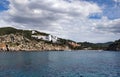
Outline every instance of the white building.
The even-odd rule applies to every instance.
[[[50,35],[46,36],[38,35],[32,35],[31,37],[38,39],[49,41],[52,41],[53,43],[57,42],[58,38],[56,36]]]
[[[56,41],[57,43],[58,38],[56,36],[52,36],[52,37],[51,41],[55,43]]]
[[[52,35],[48,35],[48,41],[52,41]]]
[[[33,35],[37,32],[33,30],[32,32],[32,36],[31,37],[38,39],[49,41],[52,41],[53,43],[57,42],[58,38],[56,36],[50,35],[45,36],[41,35]]]
[[[47,36],[35,35],[30,36],[37,39],[47,40]]]
[[[33,30],[32,33],[33,34],[35,34],[37,32]]]
[[[52,41],[53,43],[57,42],[58,38],[57,37],[52,35],[48,35],[48,41]]]

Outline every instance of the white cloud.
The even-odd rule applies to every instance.
[[[57,27],[52,24],[57,24],[59,26],[64,25],[66,23],[70,25],[73,19],[74,21],[77,18],[83,19],[87,17],[88,15],[89,17],[89,14],[98,12],[102,12],[100,7],[95,4],[96,3],[91,3],[83,1],[77,1],[79,0],[73,1],[70,3],[66,1],[62,0],[23,0],[25,1],[19,0],[10,0],[10,6],[9,4],[10,8],[9,6],[10,9],[6,12],[10,15],[9,16],[8,20],[15,23],[23,25],[30,26],[27,28],[32,28],[34,25],[34,28],[38,29],[39,26],[39,29],[44,30],[49,29],[51,25],[53,29]]]
[[[116,33],[114,34],[119,33],[120,33],[120,19],[109,20],[107,19],[103,19],[101,23],[100,22],[98,27],[97,25],[97,29],[103,31],[104,32],[106,32],[109,33],[107,32],[112,33]]]
[[[113,0],[116,2],[120,2],[120,0]]]

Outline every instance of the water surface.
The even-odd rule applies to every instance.
[[[0,52],[0,77],[120,77],[120,52],[112,52],[106,51],[102,52],[94,51],[68,51],[64,52],[62,51],[60,52],[52,51],[50,52]]]

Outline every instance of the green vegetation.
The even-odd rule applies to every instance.
[[[10,27],[3,27],[5,28],[0,28],[0,35],[4,35],[13,34],[18,34],[23,35],[23,36],[28,38],[29,40],[31,37],[31,31],[27,30],[23,30],[17,29]]]
[[[31,38],[32,32],[33,31],[27,30],[23,30],[17,29],[10,27],[2,27],[4,28],[0,28],[0,36],[4,35],[13,34],[18,34],[22,35],[27,38],[29,39],[33,39]],[[35,35],[48,35],[48,34],[41,32],[36,31]]]
[[[18,30],[14,28],[10,27],[3,27],[5,28],[0,28],[0,35],[11,34],[11,33],[15,34]]]
[[[81,49],[87,48],[91,48],[93,50],[102,50],[100,49],[104,50],[113,42],[101,43],[94,43],[84,42],[80,42],[77,44],[81,44]]]
[[[33,39],[31,37],[32,34],[31,31],[27,30],[23,30],[22,33],[23,36],[29,39]]]
[[[36,33],[33,35],[37,35],[48,36],[49,34],[41,32],[35,31]]]
[[[120,39],[118,40],[117,40],[111,44],[109,46],[107,49],[107,50],[116,51],[120,51]]]
[[[74,42],[74,43],[76,42],[68,39],[59,38],[59,42],[62,44],[68,45],[69,42]]]

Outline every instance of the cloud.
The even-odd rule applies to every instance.
[[[101,26],[97,26],[97,30],[98,29],[104,32],[109,32],[113,33],[117,34],[115,33],[120,33],[120,19],[109,20],[107,19],[102,19],[105,21],[103,23],[99,24]]]
[[[113,0],[116,2],[120,2],[120,0]]]
[[[0,22],[2,25],[11,26],[18,28],[27,29],[34,29],[45,32],[50,33],[57,36],[64,38],[68,38],[77,41],[85,41],[96,42],[107,41],[104,39],[107,39],[113,36],[114,36],[113,34],[107,35],[106,33],[110,32],[113,33],[120,33],[119,29],[118,31],[119,25],[119,19],[117,20],[110,20],[106,17],[102,16],[103,10],[102,12],[102,8],[95,3],[91,2],[75,0],[9,0],[10,4],[9,3],[9,8],[8,10],[1,13],[0,14]],[[88,17],[92,15],[96,15],[101,17],[100,18],[96,20],[97,19],[92,19]],[[91,39],[88,39],[92,37],[90,36],[95,37]],[[95,38],[101,38],[99,40]],[[103,36],[105,38],[102,38],[102,34]],[[115,37],[118,38],[120,37]],[[106,36],[108,37],[105,37]]]
[[[96,4],[92,3],[76,1],[73,1],[70,3],[63,0],[46,0],[48,1],[44,0],[45,1],[41,0],[23,0],[25,1],[17,0],[10,0],[10,6],[8,12],[8,13],[11,17],[8,19],[13,21],[12,22],[24,24],[28,24],[32,26],[35,25],[41,26],[40,25],[40,24],[44,26],[49,26],[54,23],[56,22],[57,24],[61,21],[63,20],[68,21],[75,18],[76,17],[86,17],[90,14],[92,13],[101,12],[101,10]]]
[[[43,0],[45,1],[41,0],[23,0],[25,1],[19,0],[10,0],[10,3],[9,8],[10,8],[7,12],[8,16],[9,15],[8,19],[6,19],[7,21],[12,22],[15,24],[12,24],[17,26],[18,23],[18,27],[20,25],[25,26],[29,26],[27,27],[33,29],[33,28],[41,30],[46,30],[51,31],[52,29],[55,30],[61,30],[57,27],[59,26],[59,27],[63,25],[65,26],[65,24],[70,25],[73,20],[77,18],[81,18],[79,19],[88,18],[86,17],[93,13],[98,13],[102,12],[101,8],[95,4],[94,3],[90,3],[85,1],[81,1],[75,0],[76,1],[71,1],[71,3],[67,2],[69,1],[59,0]],[[62,28],[64,28],[63,26]]]

